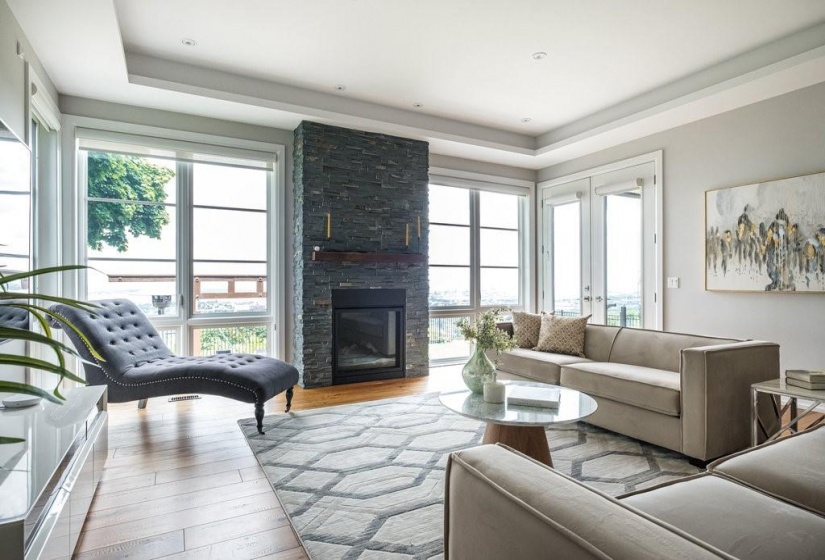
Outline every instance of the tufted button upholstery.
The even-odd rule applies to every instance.
[[[88,382],[92,384],[106,384],[109,388],[109,401],[124,402],[157,396],[164,396],[191,392],[214,394],[261,405],[275,395],[290,388],[298,382],[298,371],[291,365],[277,359],[245,354],[225,354],[206,357],[183,357],[174,355],[145,315],[129,300],[115,299],[92,302],[100,306],[93,312],[80,310],[63,305],[56,305],[51,308],[80,330],[105,361],[100,363],[91,355],[81,338],[71,329],[64,329],[80,353],[89,363],[84,365]]]
[[[4,304],[0,304],[0,326],[5,327],[23,329],[29,329],[29,314],[26,310],[14,307]]]

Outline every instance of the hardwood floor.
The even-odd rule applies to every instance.
[[[138,410],[135,403],[110,404],[109,458],[76,551],[75,559],[232,559],[241,560],[261,558],[295,560],[307,558],[279,502],[237,426],[237,419],[253,417],[252,406],[217,397],[205,396],[197,400],[170,402],[165,398],[150,399],[147,409]],[[296,389],[292,407],[294,411],[463,387],[458,366],[431,368],[430,377],[355,384],[307,390]],[[266,414],[283,414],[285,399],[282,394],[266,404]]]
[[[237,425],[237,419],[253,417],[253,406],[217,397],[204,396],[196,400],[170,402],[165,398],[150,399],[146,409],[138,410],[135,403],[109,404],[109,456],[103,477],[82,532],[74,558],[79,560],[96,559],[258,559],[296,560],[307,558],[282,508]],[[432,368],[430,377],[383,381],[295,391],[293,411],[408,395],[462,386],[459,366]],[[266,414],[283,414],[286,398],[282,394],[266,404]]]

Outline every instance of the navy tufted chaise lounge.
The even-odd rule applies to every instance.
[[[298,381],[298,372],[293,366],[279,360],[251,354],[230,354],[205,357],[182,357],[174,355],[163,342],[161,337],[145,315],[128,299],[94,301],[100,308],[92,312],[55,304],[51,309],[74,325],[88,340],[105,362],[100,362],[93,357],[79,336],[71,328],[63,328],[83,358],[87,381],[93,385],[108,385],[109,402],[145,401],[146,398],[196,392],[216,395],[254,404],[258,430],[261,434],[265,401],[286,390],[286,412],[290,410],[294,386]]]

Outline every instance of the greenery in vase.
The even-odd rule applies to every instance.
[[[515,348],[515,343],[508,333],[498,328],[497,325],[501,318],[501,309],[494,309],[482,312],[474,322],[470,322],[466,317],[456,322],[460,332],[465,340],[471,341],[479,348],[483,350],[495,349],[498,353]]]
[[[72,265],[37,269],[32,271],[5,275],[0,272],[0,306],[7,306],[25,310],[31,318],[39,324],[42,334],[29,329],[0,325],[0,340],[20,340],[45,346],[54,351],[56,363],[26,355],[20,355],[0,352],[0,364],[40,370],[55,374],[59,377],[54,389],[50,392],[30,384],[0,380],[0,392],[31,395],[40,397],[57,404],[62,404],[64,398],[59,391],[60,386],[65,378],[85,385],[86,381],[74,374],[66,368],[66,355],[80,356],[74,349],[54,339],[50,320],[59,319],[63,325],[71,329],[79,336],[96,360],[104,361],[100,355],[92,349],[89,340],[63,317],[47,308],[43,302],[58,303],[85,310],[93,310],[98,306],[71,299],[31,292],[10,292],[9,286],[17,282],[25,282],[42,275],[86,268],[85,266]],[[0,436],[0,444],[19,443],[22,439]]]

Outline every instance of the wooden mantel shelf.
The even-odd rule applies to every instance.
[[[313,261],[332,261],[363,262],[390,263],[426,263],[426,255],[419,253],[357,252],[335,251],[313,251],[312,257]]]

